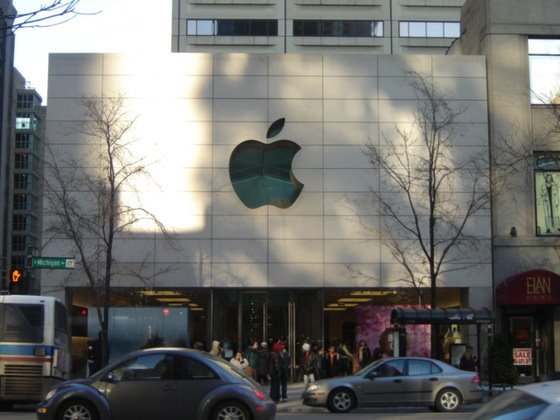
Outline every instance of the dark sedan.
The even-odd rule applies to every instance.
[[[353,375],[322,380],[309,385],[302,394],[303,404],[311,406],[326,407],[332,412],[343,413],[358,407],[397,406],[427,406],[434,410],[448,412],[457,410],[461,404],[482,402],[482,391],[479,385],[480,379],[477,373],[460,370],[448,364],[434,359],[414,357],[402,357],[379,360],[367,366]]]
[[[196,350],[179,348],[161,348],[136,351],[127,355],[86,379],[66,382],[49,392],[36,411],[39,420],[100,420],[121,419],[152,420],[156,419],[177,420],[192,419],[209,420],[269,420],[275,417],[276,407],[259,385],[234,368],[224,360]]]

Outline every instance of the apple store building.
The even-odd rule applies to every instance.
[[[485,58],[481,56],[273,55],[176,53],[158,55],[88,54],[51,54],[49,71],[43,240],[36,252],[43,256],[76,258],[76,266],[70,270],[40,270],[41,294],[61,297],[71,309],[75,375],[81,374],[86,365],[87,343],[100,332],[96,308],[109,292],[109,334],[111,358],[150,343],[210,347],[214,340],[221,340],[226,358],[254,341],[263,342],[284,338],[294,354],[304,340],[323,346],[344,345],[353,355],[362,339],[373,350],[391,351],[391,311],[396,308],[472,308],[492,307],[491,221],[488,200],[488,123]],[[67,229],[74,219],[62,209],[73,208],[71,213],[96,215],[88,220],[110,220],[101,196],[114,195],[113,231],[98,222],[99,233]],[[406,354],[429,355],[431,350],[429,325],[406,326]],[[423,178],[435,152],[426,146],[429,139],[444,148],[434,176],[440,176],[436,196]],[[107,152],[107,144],[113,144],[112,173],[116,175],[116,191],[107,187]],[[475,336],[468,326],[454,326],[453,333],[469,343]],[[106,120],[113,129],[111,143],[102,128]],[[447,327],[441,331],[442,344],[451,334]],[[358,358],[348,365],[349,371],[359,368]]]

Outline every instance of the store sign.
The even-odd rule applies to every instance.
[[[516,366],[521,366],[532,365],[532,349],[530,348],[513,348],[513,364]]]
[[[500,305],[511,305],[560,304],[560,276],[556,273],[545,270],[532,270],[512,276],[503,281],[497,288],[496,293],[497,303]]]

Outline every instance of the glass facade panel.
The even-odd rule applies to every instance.
[[[412,37],[426,37],[426,22],[409,22],[409,36]]]
[[[358,21],[310,20],[294,20],[293,25],[293,32],[294,36],[336,37],[383,37],[383,21]]]
[[[427,27],[426,31],[427,37],[444,37],[443,22],[427,22]]]
[[[552,103],[556,104],[560,103],[560,39],[528,39],[531,103],[536,104],[548,104]]]
[[[460,34],[460,22],[434,22],[412,21],[399,21],[399,37],[438,38],[458,38]]]
[[[447,38],[459,38],[460,36],[460,23],[456,22],[445,22],[444,25],[444,37]]]
[[[536,231],[537,236],[555,236],[560,235],[560,152],[537,152],[535,155],[535,172],[534,176],[535,188],[535,197]]]
[[[187,20],[187,35],[212,36],[278,36],[277,21],[274,20],[228,19],[219,19],[215,20]]]

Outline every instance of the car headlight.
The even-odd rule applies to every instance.
[[[44,399],[46,401],[50,400],[55,394],[56,393],[56,389],[51,389],[46,395]]]
[[[305,390],[306,391],[310,391],[312,392],[318,390],[320,388],[319,385],[315,384],[309,384]]]

